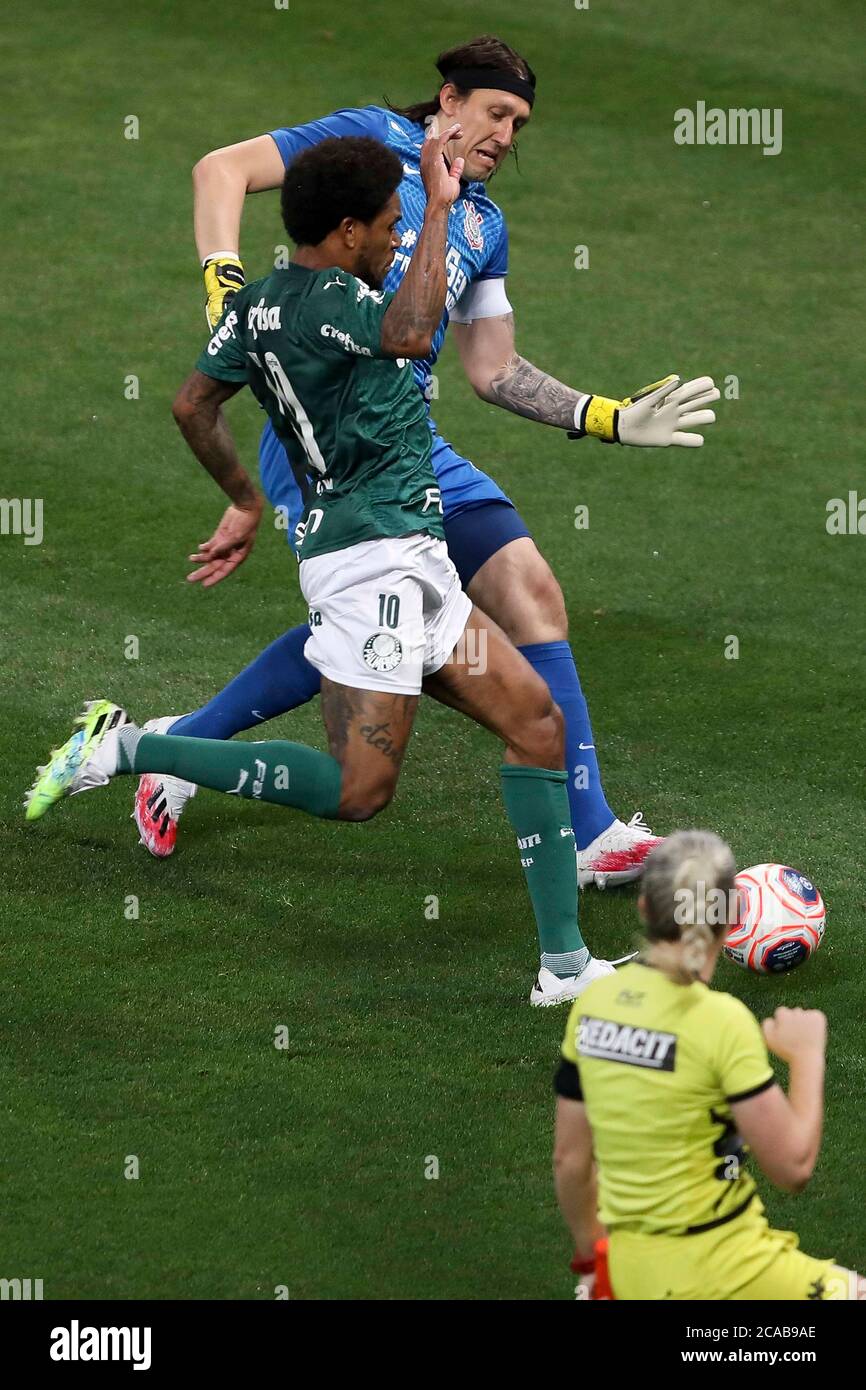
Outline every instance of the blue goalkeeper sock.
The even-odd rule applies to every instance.
[[[305,623],[285,633],[273,642],[207,704],[197,711],[178,720],[168,731],[169,735],[216,739],[228,739],[238,733],[303,705],[319,692],[321,680],[319,672],[306,660],[302,651],[311,631]]]
[[[616,819],[604,795],[586,699],[583,694],[570,645],[566,640],[552,642],[523,645],[519,649],[547,684],[555,701],[562,710],[565,722],[565,763],[568,776],[567,788],[576,847],[583,850]]]

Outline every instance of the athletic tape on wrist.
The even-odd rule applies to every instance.
[[[210,253],[203,258],[201,262],[202,269],[212,262],[228,260],[235,261],[241,265],[241,260],[238,252],[224,250]]]

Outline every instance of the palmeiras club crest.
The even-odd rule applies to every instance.
[[[400,664],[403,654],[402,645],[397,637],[390,633],[380,632],[369,637],[364,645],[362,655],[366,664],[377,672],[390,672]]]
[[[483,220],[482,215],[478,213],[472,200],[467,200],[465,206],[464,231],[470,246],[475,250],[483,249],[484,242],[481,228]]]

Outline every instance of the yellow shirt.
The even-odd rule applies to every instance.
[[[576,1064],[577,1077],[559,1092],[583,1097],[592,1129],[599,1172],[599,1217],[607,1229],[676,1234],[711,1228],[749,1206],[753,1212],[762,1210],[753,1180],[746,1170],[746,1151],[732,1120],[730,1102],[748,1098],[773,1084],[773,1075],[759,1024],[743,1003],[700,982],[679,986],[657,969],[635,962],[592,984],[572,1006],[562,1050],[566,1063]]]

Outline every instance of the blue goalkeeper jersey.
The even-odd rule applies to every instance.
[[[424,138],[424,127],[381,107],[373,105],[358,109],[344,109],[301,126],[270,131],[286,166],[302,151],[329,137],[364,136],[376,138],[395,152],[402,161],[404,174],[398,190],[403,214],[397,229],[402,240],[383,285],[387,291],[397,291],[409,264],[423,224],[426,198],[419,170],[420,153]],[[451,310],[472,282],[503,278],[508,272],[508,238],[504,217],[498,206],[491,200],[482,181],[466,182],[450,213],[446,258],[448,287],[445,312],[434,337],[429,357],[413,363],[416,380],[429,405],[432,386],[432,368],[440,352]]]

